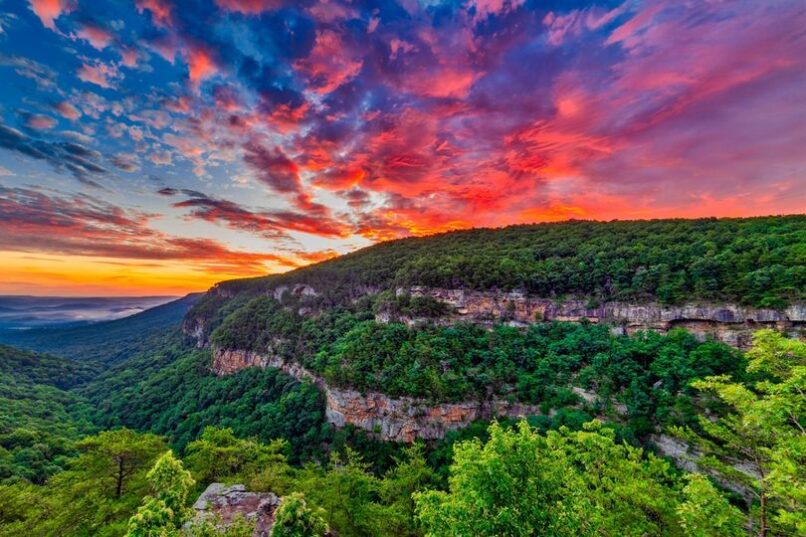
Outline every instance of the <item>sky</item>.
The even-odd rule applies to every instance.
[[[174,295],[205,289],[219,280],[290,270],[383,240],[463,228],[578,219],[604,220],[803,213],[806,203],[806,3],[801,0],[625,0],[592,2],[564,0],[309,0],[0,0],[0,294],[71,295]]]

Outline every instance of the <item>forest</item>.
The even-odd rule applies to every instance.
[[[775,217],[601,222],[581,221],[513,226],[496,229],[476,229],[385,242],[317,264],[278,275],[224,282],[217,286],[228,296],[244,293],[256,295],[283,285],[306,283],[325,296],[321,298],[328,307],[366,293],[367,289],[387,290],[402,286],[420,285],[445,288],[521,290],[543,298],[578,296],[597,301],[613,300],[675,304],[686,302],[730,302],[762,308],[779,308],[806,300],[806,250],[806,215]],[[205,296],[195,310],[201,315],[217,310],[226,299],[214,294]]]
[[[788,536],[803,531],[804,458],[802,425],[806,407],[802,392],[806,376],[806,344],[771,331],[759,332],[746,358],[718,343],[699,343],[683,332],[662,336],[641,335],[616,345],[594,327],[559,325],[519,337],[544,338],[542,351],[570,361],[569,350],[588,339],[593,350],[578,352],[579,361],[612,359],[590,373],[604,390],[606,379],[622,381],[607,388],[620,393],[658,377],[666,385],[655,394],[631,395],[625,419],[603,414],[601,409],[565,407],[551,418],[480,423],[435,442],[389,446],[355,430],[334,430],[324,422],[321,395],[312,385],[300,383],[272,369],[249,369],[221,379],[209,374],[209,351],[193,349],[177,332],[166,333],[162,348],[108,370],[89,382],[80,383],[92,366],[47,357],[31,362],[32,353],[1,349],[16,364],[6,374],[29,395],[22,399],[18,390],[4,390],[0,402],[7,410],[0,434],[0,535],[250,535],[248,520],[227,529],[185,526],[188,504],[212,481],[245,483],[251,490],[270,490],[297,508],[276,517],[292,535],[324,535],[327,527],[340,535],[660,535],[709,536],[757,534]],[[657,455],[642,436],[648,429],[664,431],[699,447],[698,473],[684,472]],[[77,385],[59,387],[41,366],[69,372]],[[737,452],[758,468],[751,472],[736,466]],[[494,339],[489,348],[516,346],[523,342]],[[25,443],[42,451],[34,454]]]

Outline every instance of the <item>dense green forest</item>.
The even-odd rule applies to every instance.
[[[487,429],[462,431],[438,445],[399,446],[386,469],[373,469],[365,453],[344,445],[323,459],[308,459],[307,465],[289,460],[289,442],[280,437],[268,440],[236,434],[232,428],[205,426],[194,440],[170,451],[170,438],[120,427],[76,441],[63,469],[41,484],[26,479],[8,480],[0,486],[0,535],[11,535],[244,536],[252,533],[246,520],[225,531],[211,526],[186,526],[187,506],[206,484],[215,481],[246,483],[251,490],[270,490],[283,497],[284,508],[277,511],[277,535],[324,535],[329,528],[343,536],[647,535],[686,536],[794,535],[806,530],[802,507],[806,481],[802,425],[806,410],[803,389],[806,378],[806,344],[767,330],[757,334],[741,383],[724,374],[692,382],[691,388],[712,404],[697,413],[698,426],[670,427],[669,432],[698,446],[701,473],[686,473],[642,448],[623,441],[614,427],[591,419],[551,424],[493,424]],[[745,492],[740,495],[720,487],[730,482]],[[154,362],[180,363],[165,356],[152,358]],[[244,370],[233,377],[249,378]]]
[[[219,283],[224,295],[258,294],[281,285],[307,283],[323,295],[320,300],[329,306],[366,293],[367,288],[386,289],[414,285],[476,289],[521,289],[542,297],[578,296],[599,300],[656,301],[668,303],[720,301],[775,308],[806,300],[806,215],[758,218],[595,222],[583,221],[514,226],[498,229],[476,229],[386,242],[285,274]],[[212,314],[228,299],[218,295],[208,295],[196,306],[199,317]]]
[[[299,316],[296,307],[287,307],[270,297],[257,297],[232,312],[212,335],[212,343],[220,347],[274,352],[319,374],[331,385],[398,396],[424,397],[435,402],[451,402],[495,396],[543,405],[546,410],[581,405],[582,399],[570,390],[575,386],[596,392],[602,400],[626,404],[633,429],[640,435],[650,431],[657,422],[690,420],[692,412],[687,384],[691,379],[720,374],[737,375],[743,368],[742,354],[724,344],[699,340],[679,329],[665,336],[648,332],[631,337],[613,336],[608,326],[570,323],[538,323],[524,329],[501,325],[488,329],[467,323],[445,326],[422,324],[412,327],[397,323],[379,323],[374,320],[372,300],[364,299],[348,306],[334,308],[314,317]]]
[[[88,418],[89,407],[85,399],[68,389],[87,381],[98,373],[98,368],[92,365],[16,349],[0,344],[0,482],[12,482],[22,479],[41,484],[50,476],[63,469],[69,457],[76,454],[74,443],[83,436],[98,429]]]

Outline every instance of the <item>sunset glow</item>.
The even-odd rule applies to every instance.
[[[219,280],[288,270],[383,240],[464,228],[579,219],[634,219],[802,213],[806,208],[806,9],[802,0],[683,2],[664,0],[571,1],[483,0],[288,1],[284,0],[127,0],[115,3],[78,0],[4,1],[0,11],[0,294],[122,295],[181,294],[205,289]]]

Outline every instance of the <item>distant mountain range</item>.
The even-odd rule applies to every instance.
[[[108,321],[130,316],[177,299],[177,297],[165,296],[130,297],[50,297],[9,295],[0,297],[0,329],[23,329],[59,325],[79,325],[103,321]]]
[[[200,298],[201,294],[192,294],[166,303],[166,297],[144,297],[128,299],[65,299],[30,297],[1,297],[5,299],[32,299],[31,305],[38,303],[34,316],[40,319],[40,325],[25,329],[7,328],[15,324],[0,325],[0,342],[35,351],[48,353],[65,358],[109,364],[117,363],[148,347],[150,339],[177,327],[187,311]],[[53,320],[59,318],[57,311],[81,311],[85,320],[44,325],[49,307],[54,313],[49,318]],[[101,315],[103,310],[114,317],[119,317],[121,312],[136,312],[127,316],[99,322],[86,322],[91,315]],[[13,300],[0,302],[0,306],[15,307]],[[24,301],[20,300],[14,311],[21,312]],[[150,302],[155,306],[143,310]]]

